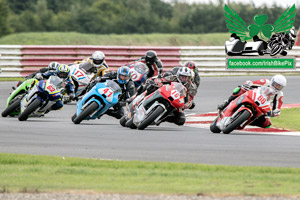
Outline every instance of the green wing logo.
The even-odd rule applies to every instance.
[[[265,24],[268,20],[268,16],[264,14],[265,15],[256,15],[252,18],[255,24],[246,25],[245,21],[231,8],[225,4],[225,19],[226,25],[230,33],[236,33],[243,41],[251,39],[253,36],[258,35],[262,39],[268,40],[271,37],[272,33],[284,32],[288,32],[292,28],[295,21],[295,4],[292,6],[286,9],[284,13],[277,19],[274,25],[270,24]]]

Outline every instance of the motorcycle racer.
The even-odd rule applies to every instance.
[[[145,63],[149,69],[149,71],[147,77],[149,78],[154,76],[155,75],[161,75],[162,71],[163,65],[160,59],[158,59],[157,54],[156,52],[152,50],[148,50],[145,54],[146,55],[137,60],[136,61]]]
[[[220,105],[218,105],[218,110],[221,111],[227,107],[231,101],[232,101],[249,90],[252,89],[264,86],[269,87],[271,87],[275,92],[275,94],[270,97],[271,107],[271,113],[269,113],[270,117],[275,117],[280,115],[280,110],[283,103],[283,95],[284,97],[282,90],[286,85],[287,83],[286,78],[282,75],[278,74],[278,75],[273,76],[271,80],[266,79],[262,79],[253,81],[247,80],[243,85],[238,87],[234,89],[232,95]],[[255,123],[251,124],[251,125],[255,125],[264,128],[268,128],[271,126],[271,122],[268,116],[262,116],[253,122]]]
[[[69,93],[70,98],[73,99],[75,96],[72,79],[71,79],[69,66],[65,64],[60,64],[56,69],[55,71],[50,71],[43,73],[37,73],[35,77],[37,80],[47,79],[51,76],[57,76],[63,80],[66,84],[66,88]],[[51,110],[57,110],[62,108],[63,107],[63,103],[61,99],[55,103],[51,108]]]
[[[96,76],[102,76],[107,73],[108,73],[109,69],[109,67],[105,61],[105,54],[101,51],[95,51],[92,55],[92,57],[89,57],[81,61],[76,61],[73,63],[71,64],[77,64],[87,62],[91,63],[95,68],[94,74],[95,72],[96,74]]]
[[[175,67],[168,71],[163,74],[163,76],[176,75],[179,69],[184,66],[190,68],[192,72],[192,81],[197,87],[197,89],[200,85],[200,77],[198,71],[198,69],[195,63],[196,62],[190,61],[188,61],[182,66]]]
[[[186,67],[182,67],[177,71],[176,75],[173,75],[165,76],[161,78],[157,77],[152,79],[148,79],[143,87],[139,87],[138,95],[147,90],[147,95],[153,92],[158,87],[164,86],[162,85],[165,84],[169,84],[172,82],[178,82],[183,84],[187,90],[187,95],[185,99],[185,105],[183,109],[178,110],[173,113],[174,115],[167,118],[164,120],[169,122],[174,123],[180,126],[184,124],[186,119],[183,110],[191,107],[193,103],[193,99],[197,92],[197,88],[193,82],[192,81],[192,73],[190,68]]]
[[[134,83],[131,79],[131,75],[130,70],[128,66],[120,66],[122,67],[118,68],[117,72],[114,71],[106,74],[102,77],[98,77],[91,85],[90,88],[91,88],[98,82],[102,82],[106,80],[112,80],[116,82],[121,88],[122,89],[122,93],[119,99],[118,103],[113,106],[113,109],[109,109],[106,113],[107,114],[114,117],[118,119],[120,119],[124,114],[123,106],[127,105],[126,104],[126,100],[133,96],[134,95],[136,91]]]

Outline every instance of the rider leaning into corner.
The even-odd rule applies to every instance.
[[[271,122],[269,117],[275,117],[280,115],[280,110],[283,103],[283,94],[282,89],[286,86],[287,82],[286,78],[282,75],[276,75],[272,77],[271,81],[267,79],[263,79],[252,81],[249,80],[245,82],[242,86],[239,86],[233,90],[233,92],[231,96],[221,104],[218,107],[219,112],[226,108],[229,104],[232,101],[249,90],[264,86],[270,87],[276,92],[270,96],[271,108],[271,113],[268,113],[269,116],[262,116],[256,120],[250,125],[258,126],[264,128],[268,128],[271,126]]]
[[[197,92],[197,88],[195,84],[192,81],[192,71],[187,67],[182,67],[177,71],[176,75],[171,75],[165,76],[161,78],[158,77],[154,78],[154,77],[147,80],[145,85],[138,88],[137,94],[141,94],[143,92],[147,90],[147,94],[146,95],[150,94],[154,91],[159,87],[163,86],[163,84],[169,84],[172,82],[178,82],[183,84],[187,90],[187,95],[185,99],[185,104],[184,108],[180,109],[179,109],[173,113],[173,116],[170,116],[164,120],[169,122],[174,123],[180,126],[184,124],[186,119],[185,115],[183,110],[191,108],[193,103],[193,99]]]
[[[102,77],[98,77],[89,87],[92,88],[95,84],[99,82],[103,82],[106,80],[112,80],[116,82],[121,88],[122,89],[122,93],[119,99],[118,103],[113,106],[113,109],[109,109],[106,113],[107,114],[114,117],[118,119],[120,119],[124,114],[123,106],[127,105],[126,104],[126,100],[133,96],[136,92],[135,86],[133,81],[131,80],[131,76],[129,67],[125,66],[120,66],[122,67],[118,68],[117,72],[114,71],[106,74]]]
[[[92,57],[89,57],[81,61],[76,61],[69,65],[83,63],[88,62],[92,64],[95,70],[94,73],[99,77],[100,75],[100,77],[109,72],[109,67],[105,61],[105,54],[101,51],[95,51],[92,55]]]
[[[161,75],[163,67],[163,65],[160,59],[158,59],[157,54],[156,52],[152,50],[148,50],[145,54],[146,55],[137,60],[136,61],[145,63],[147,66],[149,70],[147,77],[150,78],[157,75]]]
[[[66,84],[66,88],[67,88],[70,90],[71,94],[69,94],[71,98],[74,98],[75,96],[72,79],[71,79],[69,66],[65,64],[60,64],[56,69],[55,71],[50,71],[43,73],[37,73],[35,76],[36,79],[40,80],[44,79],[48,79],[51,76],[57,76],[63,80]],[[57,110],[62,108],[63,106],[62,100],[60,99],[49,109],[52,110]],[[49,110],[48,111],[49,113]]]

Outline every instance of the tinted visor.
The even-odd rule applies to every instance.
[[[273,82],[272,85],[273,88],[279,91],[282,90],[284,86],[281,85],[275,82]]]
[[[94,64],[99,65],[103,63],[103,60],[93,60]]]
[[[58,72],[58,75],[59,77],[64,79],[68,77],[68,73],[62,72]]]

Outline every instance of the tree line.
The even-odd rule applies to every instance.
[[[159,33],[205,33],[228,32],[225,22],[224,13],[224,1],[220,0],[217,4],[210,3],[202,4],[198,3],[190,4],[178,0],[174,0],[170,2],[165,2],[161,0],[62,0],[0,0],[0,36],[13,33],[26,32],[48,32],[52,31],[65,32],[74,32],[104,34]],[[281,8],[275,4],[271,7],[263,6],[258,8],[250,4],[229,4],[241,17],[248,24],[253,23],[253,16],[259,14],[268,14],[268,23],[274,23],[284,12],[286,8]],[[300,16],[296,14],[295,27],[299,27],[299,20]]]

